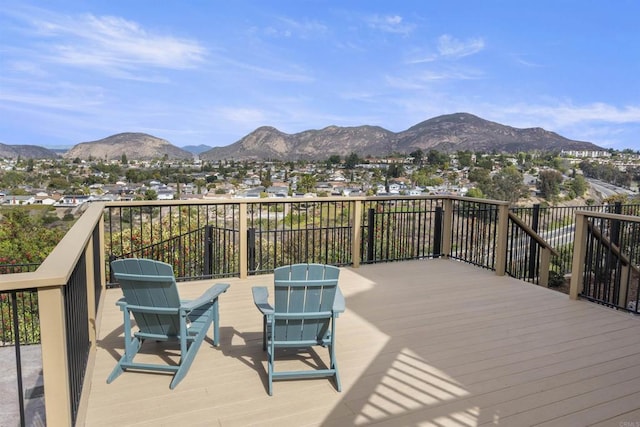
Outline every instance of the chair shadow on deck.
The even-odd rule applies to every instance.
[[[154,356],[168,365],[173,365],[178,366],[180,357],[180,348],[178,342],[160,341],[155,342],[145,342],[137,354],[142,355]],[[97,340],[97,347],[105,350],[113,359],[116,362],[120,360],[125,351],[123,338],[124,334],[124,326],[119,326]],[[203,340],[213,349],[220,350],[220,348],[215,346],[213,339],[207,335]],[[171,373],[154,372],[145,371],[146,374],[170,375]],[[136,326],[135,320],[131,322],[132,328]]]
[[[224,356],[235,358],[257,373],[267,393],[269,388],[268,367],[266,357],[266,352],[262,347],[262,340],[263,336],[262,331],[242,332],[231,326],[220,326],[220,345],[217,349],[222,352]],[[310,369],[328,369],[327,362],[312,348],[288,348],[278,349],[278,362],[283,364],[290,363],[298,365],[304,365]],[[239,338],[239,344],[233,344],[234,338]],[[300,378],[297,380],[309,380],[313,378]]]
[[[186,301],[180,297],[172,265],[163,262],[142,258],[126,258],[112,261],[110,265],[115,278],[120,285],[123,295],[117,302],[123,316],[124,353],[107,379],[107,383],[111,383],[127,370],[173,373],[170,389],[174,389],[186,376],[197,353],[209,330],[213,329],[213,344],[219,344],[219,296],[227,291],[230,285],[226,283],[216,283],[195,299]],[[177,363],[170,363],[169,353],[165,351],[165,346],[160,347],[159,342],[179,343],[179,355]],[[159,363],[139,358],[143,351],[155,350],[164,363]],[[132,327],[132,317],[137,325]]]

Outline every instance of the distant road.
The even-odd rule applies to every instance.
[[[618,194],[636,195],[636,193],[628,189],[621,187],[616,186],[599,180],[589,178],[585,178],[587,182],[591,185],[592,189],[598,192],[605,198]]]

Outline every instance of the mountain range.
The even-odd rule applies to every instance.
[[[109,160],[114,159],[121,159],[123,155],[128,159],[145,160],[149,160],[166,157],[168,159],[192,159],[194,154],[173,145],[166,140],[142,133],[122,133],[99,140],[90,142],[84,142],[76,145],[64,154],[64,158],[73,159],[77,158],[84,159],[92,158]]]
[[[233,159],[276,159],[280,160],[315,159],[322,159],[334,154],[345,156],[354,152],[361,157],[388,155],[392,153],[410,153],[419,149],[425,152],[432,150],[447,152],[466,150],[477,152],[503,152],[512,153],[532,151],[558,152],[562,150],[604,150],[591,142],[570,140],[555,133],[539,128],[520,129],[485,120],[467,113],[456,113],[436,117],[422,122],[404,131],[397,133],[375,126],[344,127],[330,126],[320,130],[309,130],[294,134],[286,134],[272,127],[260,127],[235,143],[225,147],[216,147],[200,154],[200,158],[210,160]]]
[[[179,159],[190,159],[197,155],[204,160],[323,160],[332,155],[346,156],[354,152],[361,157],[372,156],[383,156],[395,153],[410,153],[419,149],[425,152],[432,150],[451,152],[462,150],[477,152],[503,152],[510,153],[534,151],[557,152],[564,150],[605,150],[590,142],[572,140],[541,128],[516,128],[489,121],[467,113],[457,113],[436,117],[422,122],[403,131],[396,133],[377,126],[366,125],[355,127],[330,126],[320,130],[308,130],[293,134],[288,134],[267,126],[260,127],[236,142],[227,146],[213,148],[203,145],[180,148],[163,139],[143,133],[120,133],[100,140],[79,143],[62,155],[69,159],[119,159],[124,155],[129,159],[147,160],[156,158]],[[58,156],[57,152],[38,146],[0,144],[0,157],[13,158],[53,158]]]
[[[16,159],[20,157],[28,159],[29,158],[40,159],[55,158],[59,155],[52,150],[42,147],[34,145],[9,145],[0,143],[0,158],[9,158]]]

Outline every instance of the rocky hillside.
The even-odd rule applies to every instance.
[[[43,159],[60,157],[55,152],[46,148],[34,145],[8,145],[0,143],[0,158],[7,158],[16,159],[19,157],[25,159],[33,158],[34,159]]]
[[[87,159],[91,158],[111,160],[115,159],[120,160],[123,154],[129,159],[145,160],[160,159],[166,156],[167,159],[193,159],[193,154],[185,150],[179,148],[171,144],[166,140],[142,133],[121,133],[97,141],[85,142],[76,145],[65,153],[64,157],[68,159],[76,159],[74,158]]]
[[[424,151],[432,149],[445,152],[464,150],[479,152],[499,152],[516,153],[536,150],[550,152],[563,150],[602,150],[602,148],[588,142],[570,140],[557,134],[538,127],[522,129],[516,128],[485,120],[473,115],[465,113],[445,115],[427,120],[397,134],[397,149],[402,152],[411,152],[418,148]]]
[[[445,152],[451,152],[461,150],[499,152],[581,150],[585,149],[602,150],[593,143],[571,140],[540,128],[520,129],[488,121],[467,113],[457,113],[429,119],[399,133],[395,133],[380,127],[371,126],[349,127],[330,126],[321,130],[310,130],[294,134],[286,134],[272,127],[260,127],[240,140],[228,146],[214,148],[199,155],[203,159],[211,160],[234,159],[238,160],[263,159],[295,160],[299,159],[322,160],[333,154],[345,156],[355,151],[360,157],[387,155],[394,152],[407,153],[420,149],[426,152],[432,149]]]
[[[307,159],[314,160],[327,158],[330,154],[338,154],[345,155],[353,152],[386,153],[385,145],[393,138],[393,133],[382,128],[369,126],[353,127],[343,127],[331,126],[321,130],[310,130],[292,135],[284,133],[272,127],[265,126],[257,129],[237,142],[225,147],[216,147],[199,155],[201,159],[219,160],[224,159],[258,160],[263,159],[279,159],[283,160],[294,159]]]

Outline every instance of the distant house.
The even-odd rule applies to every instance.
[[[155,190],[157,194],[157,200],[173,200],[175,195],[175,191],[170,187],[163,186]]]
[[[5,195],[3,204],[16,205],[28,205],[35,204],[36,200],[34,195]]]
[[[55,204],[59,199],[49,195],[48,193],[37,193],[35,196],[35,204],[50,205],[50,206]]]
[[[601,150],[561,150],[561,156],[566,157],[588,158],[592,158],[611,157],[611,153],[607,151]]]
[[[76,207],[81,205],[92,200],[92,196],[82,195],[65,195],[56,202],[55,205],[57,207]]]

